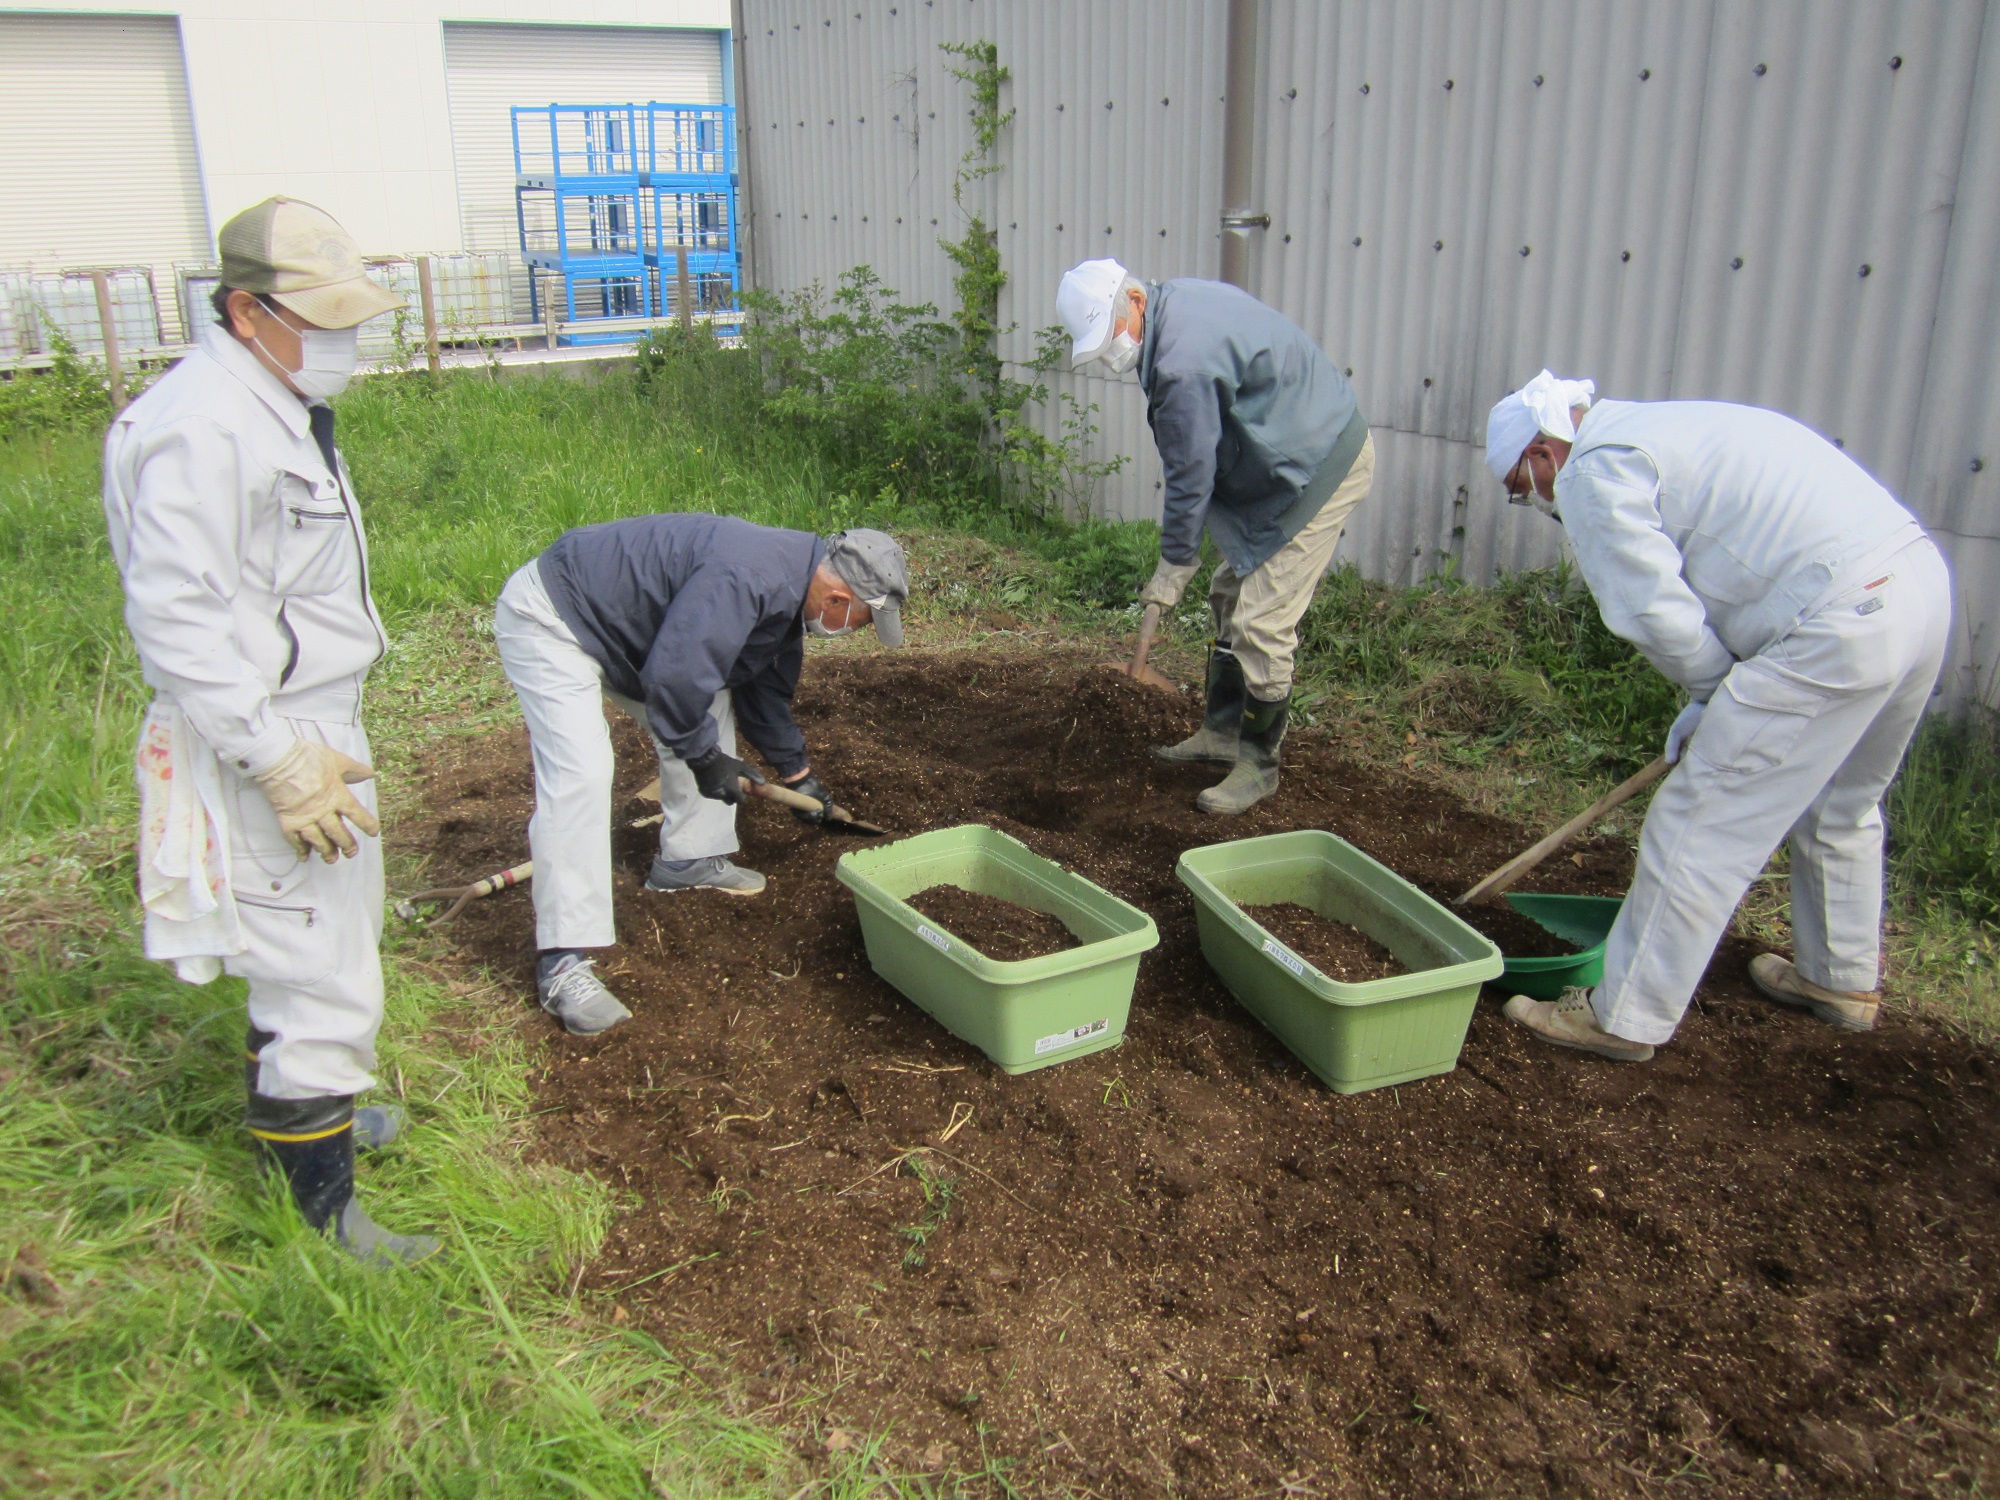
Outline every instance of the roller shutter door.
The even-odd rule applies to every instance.
[[[0,14],[0,270],[144,265],[152,268],[166,337],[178,332],[172,265],[212,257],[177,19],[167,17]]]
[[[445,46],[456,177],[466,250],[518,252],[511,109],[519,105],[647,102],[717,103],[722,100],[719,39],[714,30],[446,23]],[[517,316],[526,317],[525,278],[518,276]]]

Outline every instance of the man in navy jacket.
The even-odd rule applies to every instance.
[[[530,824],[541,1004],[576,1034],[600,1032],[630,1015],[596,976],[584,950],[614,944],[609,833],[614,761],[601,701],[607,695],[634,715],[652,736],[660,763],[661,837],[646,888],[663,892],[703,889],[747,897],[765,889],[764,876],[736,865],[735,810],[747,781],[764,779],[737,755],[738,728],[786,786],[831,807],[832,796],[812,772],[791,705],[803,659],[803,635],[838,636],[871,622],[884,645],[901,645],[900,608],[909,590],[902,548],[883,532],[856,528],[827,538],[706,514],[663,514],[574,529],[511,577],[495,609],[495,640],[530,727],[537,806]]]

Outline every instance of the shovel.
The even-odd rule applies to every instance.
[[[1158,604],[1150,603],[1145,607],[1135,654],[1130,663],[1118,662],[1105,663],[1107,669],[1125,675],[1148,687],[1168,692],[1178,693],[1179,689],[1171,680],[1146,664],[1160,620],[1161,608]]]
[[[754,783],[744,779],[741,783],[747,792],[790,808],[805,811],[817,811],[822,807],[818,800],[775,783]],[[826,813],[827,822],[859,834],[878,837],[888,831],[877,825],[856,818],[848,811],[835,803]],[[658,800],[660,783],[657,778],[634,795],[633,800]],[[631,825],[642,826],[660,821],[659,814]]]
[[[1497,869],[1455,900],[1455,905],[1466,906],[1483,897],[1496,897],[1605,814],[1624,803],[1666,774],[1670,764],[1661,756],[1541,840]]]

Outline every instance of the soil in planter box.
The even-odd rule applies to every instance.
[[[952,883],[931,887],[906,899],[910,906],[987,957],[1008,962],[1044,956],[1079,946],[1079,941],[1057,917],[999,898],[964,889]]]
[[[1328,978],[1343,983],[1361,983],[1408,973],[1407,967],[1397,960],[1388,948],[1351,925],[1328,919],[1302,904],[1285,902],[1241,908],[1254,920]]]
[[[634,1015],[601,1037],[570,1037],[535,1004],[533,901],[519,888],[480,902],[421,940],[425,972],[464,973],[465,1045],[518,1026],[537,1112],[522,1128],[528,1160],[601,1178],[619,1206],[578,1286],[669,1347],[712,1358],[717,1397],[804,1456],[784,1492],[850,1460],[801,1429],[889,1435],[882,1461],[900,1472],[994,1472],[1021,1495],[1240,1500],[1306,1491],[1335,1500],[1549,1499],[1851,1500],[1993,1491],[1993,1352],[2000,1335],[2000,1054],[1904,1006],[1859,1037],[1761,999],[1744,972],[1760,945],[1726,936],[1674,1041],[1641,1067],[1546,1047],[1500,1013],[1505,991],[1488,987],[1454,1073],[1360,1096],[1333,1095],[1231,996],[1202,958],[1192,896],[1173,874],[1181,852],[1225,838],[1324,827],[1447,901],[1540,835],[1465,804],[1449,785],[1354,760],[1320,727],[1294,725],[1278,793],[1225,824],[1194,806],[1216,768],[1159,762],[1150,751],[1199,727],[1200,693],[1160,694],[1097,668],[1104,649],[1033,646],[888,652],[811,642],[795,706],[819,771],[857,814],[907,832],[986,822],[1154,915],[1161,944],[1142,958],[1126,1038],[1118,1051],[1010,1077],[873,974],[836,860],[862,844],[754,803],[739,810],[740,862],[772,879],[761,897],[645,891],[657,830],[612,830],[619,946],[599,952],[599,973]],[[418,885],[469,879],[521,862],[535,790],[524,730],[439,741],[420,767],[392,759],[414,790],[384,829]],[[1536,890],[1613,896],[1630,886],[1630,846],[1595,837],[1535,872]],[[623,792],[659,774],[644,731],[613,714]],[[935,1486],[981,1500],[999,1480]]]

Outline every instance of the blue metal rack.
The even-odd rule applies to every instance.
[[[733,105],[640,104],[519,106],[512,110],[518,224],[523,258],[530,268],[530,305],[534,318],[542,317],[539,270],[559,275],[569,324],[679,313],[678,278],[683,254],[694,308],[709,315],[736,311],[740,274],[736,208],[736,143]],[[565,336],[574,344],[634,338],[629,329],[596,335],[579,326]],[[718,331],[734,329],[734,319],[717,318]]]

